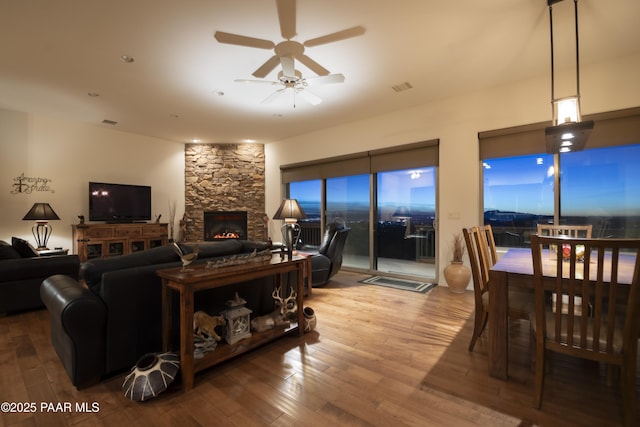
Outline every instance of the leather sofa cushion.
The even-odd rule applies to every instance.
[[[179,256],[174,250],[171,245],[167,245],[129,254],[108,258],[103,258],[87,261],[81,264],[80,271],[80,276],[86,283],[89,288],[95,292],[101,283],[102,275],[106,272],[136,267],[150,265],[172,262],[176,262],[180,260]]]
[[[82,263],[80,270],[81,277],[93,292],[99,293],[103,273],[132,268],[176,262],[180,259],[173,245],[169,245],[150,249],[126,255],[92,260]],[[254,246],[240,240],[225,240],[227,241],[203,242],[198,244],[199,250],[198,259],[212,258],[253,251]],[[180,243],[179,245],[184,254],[193,252],[193,244]],[[254,247],[259,250],[266,249],[267,245],[263,243]]]
[[[35,257],[39,256],[38,252],[35,250],[31,244],[25,240],[16,237],[12,237],[12,245],[15,250],[24,258],[28,258]]]
[[[21,256],[19,252],[13,247],[11,245],[4,241],[0,241],[0,260],[17,259],[21,258]]]

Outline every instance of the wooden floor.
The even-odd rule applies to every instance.
[[[358,283],[365,276],[341,272],[327,287],[315,289],[305,305],[312,307],[317,315],[317,330],[302,337],[286,337],[226,363],[197,374],[194,389],[184,394],[178,381],[156,398],[145,403],[136,403],[125,398],[121,389],[124,373],[80,392],[73,387],[49,342],[49,328],[46,311],[37,311],[0,318],[0,402],[14,402],[13,409],[36,407],[32,413],[7,413],[4,405],[0,418],[0,426],[189,426],[240,426],[255,425],[278,426],[470,426],[615,426],[620,424],[619,388],[605,386],[604,370],[596,365],[565,359],[555,359],[547,378],[542,410],[532,409],[532,374],[529,368],[528,322],[512,323],[510,380],[506,382],[488,377],[487,370],[486,337],[480,339],[473,354],[466,351],[472,330],[473,297],[471,292],[460,295],[451,294],[446,287],[437,287],[426,295]]]

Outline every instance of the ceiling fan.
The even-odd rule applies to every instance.
[[[365,30],[362,26],[358,26],[308,40],[303,43],[291,40],[296,36],[296,0],[276,0],[282,38],[287,39],[277,44],[272,41],[217,31],[214,35],[215,39],[221,43],[264,49],[273,49],[275,54],[251,74],[255,77],[264,78],[280,64],[283,76],[296,78],[295,59],[320,76],[330,76],[329,71],[305,54],[305,47],[311,47],[343,40],[364,34]]]
[[[300,71],[294,70],[294,76],[286,76],[282,70],[278,74],[278,81],[236,79],[235,82],[244,83],[253,83],[273,85],[282,85],[282,88],[277,90],[262,101],[263,104],[271,103],[285,93],[289,89],[294,93],[294,108],[295,106],[295,95],[300,93],[307,102],[313,105],[317,105],[321,103],[322,99],[307,89],[308,86],[333,83],[343,83],[345,78],[343,74],[332,74],[308,78],[303,78]]]

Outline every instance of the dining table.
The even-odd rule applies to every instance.
[[[508,338],[508,320],[509,306],[508,295],[509,289],[518,288],[534,288],[533,262],[531,248],[509,248],[505,254],[500,257],[489,273],[489,296],[488,345],[489,373],[492,377],[507,380],[508,376],[509,351]],[[622,284],[631,284],[633,273],[635,265],[635,255],[625,253],[621,253],[619,259],[618,282]],[[545,288],[552,289],[556,271],[556,256],[551,256],[548,249],[543,249],[542,263]],[[595,271],[595,261],[592,257],[591,264],[592,272],[589,277],[594,277]],[[607,271],[605,271],[605,281],[609,280]],[[532,302],[534,297],[532,292]]]

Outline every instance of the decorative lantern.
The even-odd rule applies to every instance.
[[[252,311],[244,306],[247,302],[238,296],[237,292],[233,300],[227,301],[227,305],[231,307],[221,313],[226,320],[226,328],[225,339],[228,344],[234,344],[243,339],[251,337],[252,335],[250,331],[250,315]]]

